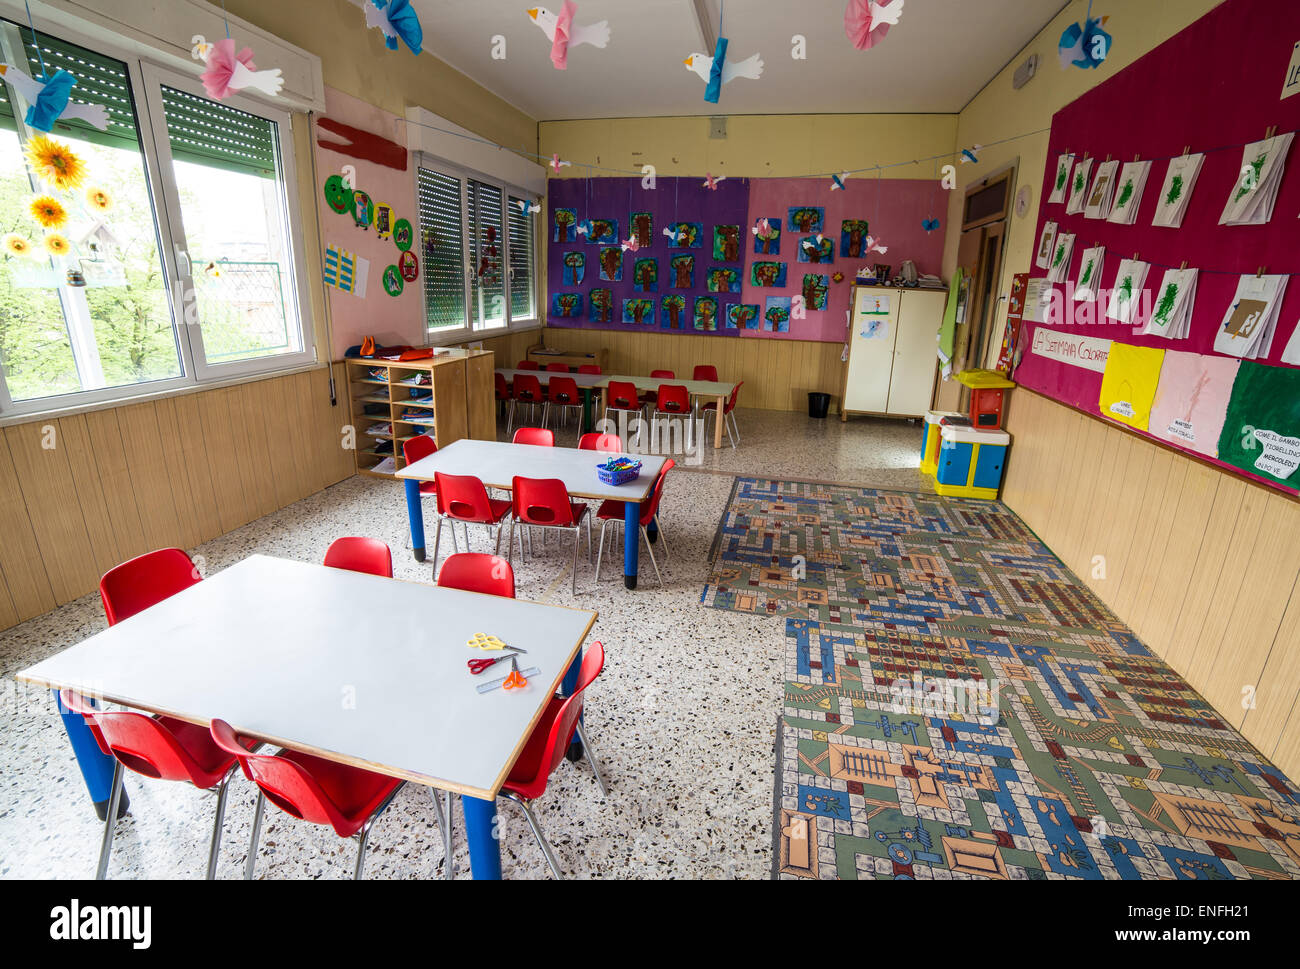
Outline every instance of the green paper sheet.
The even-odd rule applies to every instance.
[[[1280,484],[1292,491],[1300,491],[1300,370],[1262,365],[1243,360],[1234,384],[1219,445],[1219,459],[1239,468]]]

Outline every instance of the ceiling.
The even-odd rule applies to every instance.
[[[737,79],[726,85],[717,106],[703,101],[704,82],[682,64],[686,56],[706,50],[695,8],[700,6],[716,35],[719,0],[577,0],[576,25],[608,20],[612,38],[603,50],[585,44],[570,50],[567,71],[554,70],[549,58],[551,42],[526,13],[535,0],[412,0],[424,27],[424,48],[538,121],[676,115],[834,113],[956,113],[1066,5],[1061,0],[907,0],[900,21],[882,42],[868,51],[855,50],[842,29],[846,0],[726,0],[723,33],[730,41],[728,64],[761,53],[765,68],[759,80]],[[807,59],[792,59],[792,35],[806,37]],[[505,59],[493,59],[493,37],[505,37]],[[563,0],[542,0],[553,11],[559,11]],[[1040,69],[1054,70],[1054,60],[1046,58]]]

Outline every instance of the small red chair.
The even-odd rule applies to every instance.
[[[444,563],[437,580],[438,587],[453,588],[477,593],[515,598],[515,581],[512,567],[506,559],[485,553],[463,553],[450,556]]]
[[[642,502],[639,523],[641,537],[645,540],[647,550],[661,587],[663,583],[647,530],[650,523],[654,522],[659,529],[660,537],[664,543],[665,559],[668,557],[667,540],[658,521],[658,513],[667,474],[675,465],[675,461],[667,459],[659,472],[648,500]],[[595,576],[595,581],[598,582],[605,541],[605,531],[611,522],[624,525],[625,503],[617,500],[607,500],[601,504],[596,513],[601,522],[601,531],[600,536],[601,546],[597,553]]]
[[[115,760],[110,799],[96,876],[99,881],[106,877],[122,790],[124,768],[152,779],[187,781],[202,790],[217,789],[218,794],[206,876],[208,880],[214,879],[218,861],[229,782],[234,775],[236,759],[215,745],[204,728],[170,717],[153,717],[137,712],[107,712],[94,707],[78,693],[65,689],[58,693],[62,707],[83,717],[102,751]]]
[[[515,524],[546,529],[571,530],[574,535],[574,549],[572,591],[575,595],[582,522],[586,520],[589,556],[591,549],[591,521],[586,503],[572,500],[563,481],[559,479],[537,479],[514,476],[512,483],[512,511],[508,551],[508,558],[512,562]],[[522,534],[521,530],[520,543],[522,557]]]
[[[603,371],[601,367],[597,365],[582,365],[577,368],[578,374],[601,375]]]
[[[197,568],[187,553],[178,548],[165,548],[145,553],[116,566],[104,574],[99,585],[102,603],[109,625],[113,625],[197,583],[201,578]]]
[[[263,812],[266,799],[294,818],[332,827],[340,838],[350,838],[360,832],[360,843],[354,870],[355,880],[362,877],[369,833],[375,821],[389,805],[405,782],[389,776],[355,768],[298,751],[282,750],[276,754],[251,754],[235,730],[223,720],[214,719],[211,724],[211,738],[221,749],[234,756],[259,789],[244,877],[251,880],[254,871]],[[448,827],[439,807],[439,823],[447,843]],[[450,869],[450,851],[446,868]]]
[[[499,550],[501,534],[501,522],[511,510],[511,501],[490,498],[481,480],[473,475],[455,475],[436,472],[438,521],[435,533],[435,543],[433,555],[433,576],[437,575],[440,535],[443,519],[450,519],[453,539],[455,535],[454,523],[460,521],[465,529],[465,538],[468,552],[470,546],[468,527],[469,522],[497,528],[495,549]]]
[[[703,381],[718,382],[718,376],[716,367],[712,365],[696,365],[693,371],[693,375],[692,379],[696,381]]]
[[[634,384],[627,381],[620,381],[610,380],[604,394],[604,420],[609,421],[611,412],[625,412],[629,415],[627,419],[630,425],[634,418],[643,421],[642,407],[643,403]],[[640,437],[640,425],[637,425],[637,437]]]
[[[532,427],[521,427],[515,431],[511,443],[550,447],[554,447],[554,432],[547,429]]]
[[[536,371],[540,371],[540,364],[536,361],[526,359],[519,361],[515,369],[519,370]]]
[[[499,411],[507,405],[512,399],[512,390],[511,385],[506,379],[504,375],[498,372],[494,372],[494,393]]]
[[[745,381],[739,381],[724,404],[724,409],[722,417],[731,445],[734,450],[740,437],[738,425],[734,413],[739,392]],[[717,402],[713,401],[703,405],[705,437],[707,441],[708,416],[711,412],[717,420]],[[733,426],[735,431],[734,437],[732,433]]]
[[[432,434],[422,434],[404,441],[402,446],[405,465],[409,466],[417,461],[436,453],[438,449]],[[436,497],[437,492],[435,480],[425,480],[419,482],[419,491],[422,498],[429,497]],[[459,551],[454,528],[452,534],[454,551]]]
[[[545,368],[546,372],[555,373],[561,373],[566,374],[570,372],[570,369],[568,365],[563,363],[548,363]]]
[[[661,369],[651,371],[650,376],[652,379],[663,380],[676,380],[675,373],[673,370]],[[641,395],[641,401],[643,405],[654,405],[658,396],[652,391],[648,391]]]
[[[603,434],[595,432],[590,432],[582,435],[579,441],[578,449],[591,450],[606,453],[618,454],[623,452],[621,439],[616,434]]]
[[[361,537],[344,537],[334,541],[326,552],[323,564],[328,567],[393,578],[391,549],[385,543],[376,539]]]
[[[508,420],[507,434],[511,432],[516,405],[526,404],[530,407],[529,415],[531,420],[535,415],[536,404],[543,403],[545,399],[539,378],[530,374],[520,374],[515,377],[513,384],[512,398]]]
[[[556,375],[550,378],[547,390],[547,399],[543,408],[542,425],[543,429],[547,426],[549,414],[552,407],[575,410],[577,419],[581,422],[583,405],[580,393],[576,382],[572,377]]]
[[[694,422],[691,413],[691,401],[689,391],[684,385],[670,384],[663,384],[659,387],[651,417],[651,432],[652,440],[658,441],[656,426],[660,417],[686,417],[685,436],[685,443],[689,446],[692,436]]]
[[[585,653],[579,672],[577,685],[571,696],[551,698],[501,789],[501,793],[521,807],[550,868],[557,879],[563,877],[553,851],[543,833],[530,803],[545,793],[549,777],[565,758],[574,730],[578,734],[602,796],[607,796],[607,789],[597,760],[582,723],[583,693],[602,672],[605,658],[603,644],[597,640]]]

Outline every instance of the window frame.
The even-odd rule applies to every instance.
[[[424,315],[424,337],[430,345],[452,344],[471,339],[490,338],[518,331],[537,328],[541,325],[538,261],[538,226],[535,218],[532,225],[531,282],[533,312],[530,317],[515,319],[512,306],[514,282],[510,265],[509,214],[510,198],[527,199],[538,204],[543,200],[537,194],[513,183],[431,153],[415,151],[413,178],[415,184],[416,212],[419,223],[416,238],[423,238],[424,225],[419,206],[419,169],[458,179],[460,189],[462,292],[466,318],[461,326],[429,329],[427,311]],[[474,260],[477,255],[477,245],[472,233],[469,206],[469,184],[471,180],[497,189],[501,195],[501,250],[500,261],[502,265],[505,324],[501,326],[484,326],[473,297],[475,292],[471,277],[475,270]]]
[[[294,113],[256,98],[233,96],[221,103],[276,122],[288,250],[292,260],[290,286],[303,348],[299,351],[211,366],[201,359],[201,323],[186,323],[183,294],[193,289],[190,273],[181,273],[179,254],[185,251],[183,225],[161,97],[161,83],[205,97],[201,81],[151,60],[118,34],[107,37],[90,35],[72,25],[56,24],[53,30],[37,31],[124,63],[133,104],[144,180],[150,201],[166,295],[165,303],[171,315],[181,373],[173,377],[15,401],[10,394],[3,364],[0,360],[0,426],[45,415],[80,411],[106,404],[123,403],[251,379],[277,372],[298,370],[318,364],[315,329],[308,286],[293,125]],[[7,5],[0,5],[0,33],[20,25]],[[16,130],[21,142],[31,133],[15,109]],[[72,328],[65,308],[63,325]],[[15,89],[6,86],[11,100]]]

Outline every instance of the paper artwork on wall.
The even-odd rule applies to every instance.
[[[655,321],[655,300],[650,298],[631,298],[623,301],[621,322],[625,324],[642,325],[652,325]]]
[[[669,247],[681,249],[697,249],[703,247],[703,224],[695,222],[674,222],[664,230],[670,237]]]
[[[635,292],[654,293],[658,291],[659,285],[658,260],[652,257],[641,257],[635,259],[633,266],[633,287]]]
[[[1241,364],[1239,360],[1177,351],[1166,351],[1147,429],[1154,436],[1211,457],[1218,457],[1218,446],[1231,393]]]
[[[834,262],[835,252],[835,245],[831,238],[823,236],[814,236],[801,240],[798,249],[798,261],[802,263],[827,264]]]
[[[581,317],[583,313],[583,293],[558,293],[552,295],[550,315],[554,317],[572,319]]]
[[[1111,292],[1106,315],[1126,325],[1135,325],[1141,305],[1145,282],[1149,269],[1149,264],[1139,260],[1123,259],[1120,264]]]
[[[1048,278],[1050,282],[1062,284],[1066,282],[1068,272],[1071,261],[1075,237],[1074,233],[1060,233],[1055,237],[1050,264],[1048,268]]]
[[[739,304],[729,306],[727,310],[728,324],[730,328],[742,330],[755,330],[759,328],[760,314],[760,307],[756,304]]]
[[[565,207],[554,208],[552,219],[554,228],[552,241],[561,243],[577,241],[577,222],[576,209]]]
[[[630,212],[629,219],[629,230],[631,237],[635,239],[640,247],[648,248],[654,243],[654,236],[653,232],[654,220],[653,212],[645,211]]]
[[[731,267],[720,267],[714,266],[709,268],[707,279],[707,288],[709,292],[740,294],[742,287],[741,269]]]
[[[403,172],[407,170],[409,153],[405,146],[380,136],[326,117],[321,117],[316,120],[317,127],[335,137],[327,139],[317,135],[317,143],[320,148],[360,160]]]
[[[1057,222],[1045,221],[1035,256],[1035,264],[1036,268],[1045,270],[1050,269],[1052,256],[1055,248],[1055,239],[1058,227]]]
[[[608,288],[593,288],[588,295],[588,322],[608,324],[613,322],[613,297],[612,290]]]
[[[1286,157],[1294,137],[1294,132],[1286,133],[1244,146],[1241,166],[1219,220],[1219,225],[1256,225],[1268,223],[1271,217],[1284,170]]]
[[[792,298],[771,296],[766,298],[765,305],[763,330],[771,332],[788,332],[792,308]]]
[[[1135,346],[1114,341],[1107,359],[1100,390],[1099,409],[1103,416],[1140,430],[1147,430],[1152,402],[1155,396],[1165,353],[1163,349]]]
[[[1105,219],[1109,216],[1114,197],[1116,179],[1120,163],[1116,160],[1109,160],[1098,165],[1084,206],[1084,217],[1092,219]]]
[[[1096,301],[1104,264],[1105,246],[1099,246],[1084,250],[1081,258],[1078,278],[1074,288],[1073,299],[1080,301]]]
[[[700,296],[695,299],[694,306],[694,326],[696,330],[712,332],[718,330],[719,300],[715,297]]]
[[[1204,153],[1179,156],[1169,160],[1152,221],[1152,226],[1169,227],[1180,227],[1205,158]]]
[[[1216,352],[1247,359],[1268,357],[1289,276],[1284,274],[1264,275],[1247,274],[1240,278],[1236,292],[1217,333],[1214,346]]]
[[[822,274],[804,274],[802,283],[801,292],[806,310],[824,311],[827,307],[829,290],[829,276]]]
[[[624,254],[620,246],[604,247],[599,251],[599,278],[604,281],[615,282],[622,280],[623,274]]]
[[[1290,338],[1282,356],[1282,361],[1289,364],[1300,366],[1300,321],[1297,321],[1295,328]]]
[[[787,269],[787,264],[783,262],[755,261],[751,266],[751,285],[758,287],[775,288],[782,288],[786,287]]]
[[[1117,224],[1134,224],[1139,208],[1151,165],[1150,161],[1135,161],[1124,164],[1120,170],[1116,184],[1114,201],[1107,218],[1109,222]]]
[[[754,237],[753,253],[757,255],[780,255],[782,221],[779,216],[775,218],[767,217],[758,219],[751,231]]]
[[[1056,164],[1056,173],[1054,177],[1052,189],[1048,198],[1048,204],[1060,204],[1066,201],[1070,187],[1070,177],[1074,165],[1075,157],[1073,153],[1063,153],[1058,156]]]
[[[1157,336],[1173,340],[1182,340],[1188,338],[1194,308],[1198,270],[1192,269],[1170,269],[1165,271],[1160,286],[1155,295],[1155,304],[1150,316],[1142,330],[1142,335]]]
[[[365,299],[369,269],[369,260],[336,246],[326,245],[323,271],[324,281],[326,285]]]
[[[619,228],[619,223],[617,219],[596,218],[583,221],[587,231],[585,240],[587,244],[600,245],[620,245]]]
[[[714,225],[712,253],[714,261],[737,262],[741,260],[742,255],[739,225]]]
[[[680,294],[670,294],[663,297],[660,302],[661,328],[668,330],[679,330],[684,328],[684,324],[687,319],[688,302],[686,297]]]
[[[867,253],[867,239],[869,231],[869,222],[864,219],[846,219],[841,222],[840,245],[840,257],[857,259],[865,257]]]
[[[825,207],[803,206],[788,208],[788,227],[790,231],[802,233],[823,233],[825,226]]]
[[[695,285],[694,255],[681,254],[670,257],[670,273],[671,277],[670,288],[684,290],[694,289]]]
[[[579,251],[570,251],[563,254],[563,283],[567,286],[580,286],[585,278],[586,253]]]
[[[1076,162],[1072,176],[1067,205],[1067,214],[1081,214],[1085,209],[1087,190],[1089,186],[1093,162],[1093,158],[1083,158]]]
[[[1219,459],[1251,473],[1264,477],[1295,491],[1300,487],[1300,376],[1300,370],[1242,362],[1233,389],[1219,442]]]

